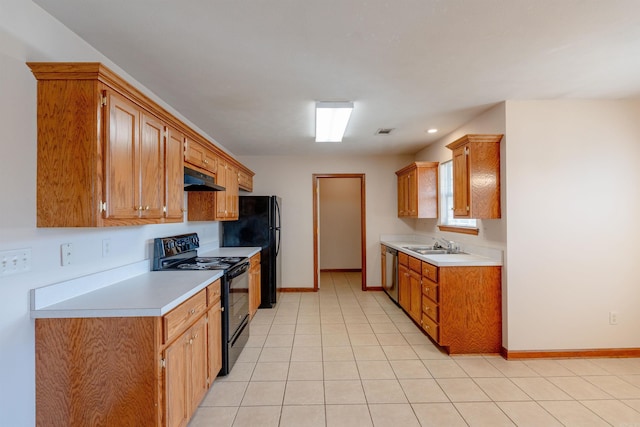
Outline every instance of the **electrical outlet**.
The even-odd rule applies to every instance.
[[[0,251],[0,276],[5,276],[27,272],[31,270],[31,251],[30,247],[25,249],[21,249],[5,251]]]
[[[108,257],[110,254],[110,239],[103,239],[102,242],[102,257]]]
[[[72,261],[73,248],[71,243],[66,243],[61,245],[61,265],[64,266],[71,265]]]
[[[612,325],[617,325],[618,323],[618,314],[616,311],[613,311],[609,312],[609,324]]]

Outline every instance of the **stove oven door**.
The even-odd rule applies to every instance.
[[[249,299],[248,295],[249,287],[248,263],[233,268],[227,274],[228,294],[229,298],[228,311],[229,327],[228,332],[229,340],[232,341],[245,319],[249,313]]]

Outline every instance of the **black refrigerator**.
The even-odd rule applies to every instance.
[[[281,199],[276,196],[239,196],[239,219],[235,221],[227,221],[222,223],[222,247],[262,247],[261,254],[261,303],[260,308],[273,308],[276,303],[276,291],[281,285],[280,230],[280,213]]]

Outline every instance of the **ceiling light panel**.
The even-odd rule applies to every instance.
[[[316,142],[341,142],[347,127],[353,107],[353,102],[316,102]]]

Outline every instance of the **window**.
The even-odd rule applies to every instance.
[[[440,189],[440,225],[447,226],[473,228],[477,227],[477,223],[476,219],[458,219],[453,217],[453,162],[448,160],[447,162],[441,163],[439,167]]]

